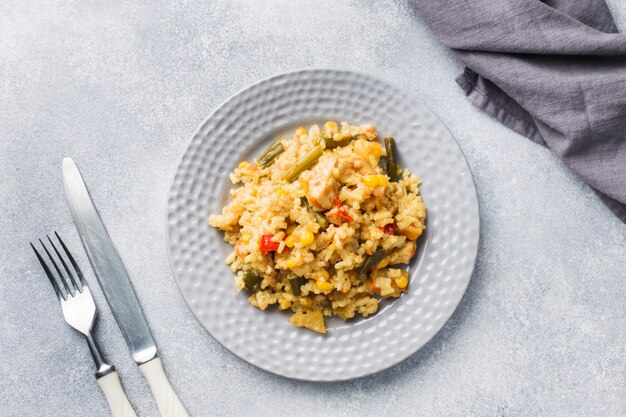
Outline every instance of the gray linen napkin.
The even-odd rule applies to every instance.
[[[451,48],[468,68],[457,80],[472,103],[515,131],[552,150],[591,186],[618,217],[626,224],[626,36],[619,33],[604,0],[412,0],[416,10],[445,45]]]

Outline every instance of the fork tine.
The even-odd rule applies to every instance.
[[[74,277],[74,276],[65,261],[61,255],[61,254],[49,236],[47,236],[48,241],[49,241],[53,248],[57,256],[61,262],[71,281],[73,285],[73,288],[82,291],[82,286],[79,285]]]
[[[54,233],[63,248],[71,263],[78,276],[82,286],[83,287],[86,287],[87,285],[85,280],[83,274],[74,258],[68,249],[65,244],[56,231]]]
[[[67,294],[70,296],[73,296],[73,291],[71,291],[69,287],[66,279],[56,262],[41,239],[39,239],[40,242],[53,265],[58,274],[60,278],[61,283],[62,282]]]
[[[40,254],[36,249],[31,241],[30,244],[37,257],[45,272],[59,300],[65,299],[65,297],[61,291],[52,273]]]

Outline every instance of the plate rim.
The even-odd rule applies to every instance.
[[[174,279],[177,289],[185,304],[195,319],[209,336],[220,346],[238,359],[254,367],[286,379],[312,383],[328,383],[355,380],[368,377],[396,366],[410,358],[430,343],[447,325],[458,309],[465,297],[475,271],[480,247],[481,233],[480,203],[477,190],[475,178],[470,165],[464,152],[456,138],[440,117],[427,105],[420,100],[411,92],[393,82],[366,72],[349,68],[323,67],[305,67],[274,73],[249,83],[238,89],[216,105],[213,109],[202,121],[188,139],[186,146],[179,156],[169,182],[165,202],[164,225],[167,256],[171,275]],[[192,144],[193,140],[216,113],[225,105],[236,97],[252,87],[276,78],[298,73],[325,72],[352,73],[369,78],[376,82],[384,84],[403,92],[427,109],[449,135],[466,165],[472,185],[472,195],[476,210],[476,232],[475,237],[471,242],[476,249],[472,253],[472,267],[467,281],[462,289],[462,295],[440,328],[418,347],[399,360],[364,373],[343,377],[334,377],[330,379],[314,379],[282,374],[269,367],[250,362],[225,345],[206,328],[194,310],[190,305],[182,290],[174,269],[168,219],[171,196],[180,165]]]

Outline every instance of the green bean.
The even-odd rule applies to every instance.
[[[395,147],[395,142],[394,138],[390,137],[386,137],[384,140],[387,156],[386,173],[389,177],[391,182],[396,182],[398,179],[398,175],[399,167],[396,162]]]
[[[263,281],[263,277],[258,273],[254,271],[244,271],[243,275],[243,279],[245,287],[248,291],[253,292],[258,292],[261,288],[261,282]]]
[[[297,276],[294,275],[294,277],[289,279],[289,281],[293,295],[298,296],[302,295],[301,294],[301,286],[305,285],[307,280],[303,277]]]
[[[259,157],[256,158],[256,160],[262,168],[265,168],[271,164],[275,158],[279,155],[284,151],[284,147],[281,143],[281,138],[277,138]]]
[[[338,141],[331,138],[324,138],[325,148],[326,149],[333,149],[339,147],[347,146],[350,142],[351,139],[349,137]]]
[[[379,263],[387,256],[388,252],[384,249],[379,249],[366,260],[363,265],[359,271],[358,276],[360,280],[364,280],[367,276],[371,269],[375,267]]]
[[[310,167],[320,158],[323,153],[321,146],[316,146],[307,154],[295,163],[288,171],[284,178],[286,180],[289,182],[293,182],[302,172],[306,170]]]
[[[306,198],[307,197],[302,197],[301,200],[302,204],[306,207],[309,212],[313,214],[316,219],[316,220],[320,226],[324,229],[328,226],[328,221],[325,216],[321,213],[317,211],[316,211],[311,207]]]

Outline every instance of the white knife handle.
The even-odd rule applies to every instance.
[[[137,417],[123,390],[117,371],[113,371],[97,379],[97,382],[105,396],[110,408],[113,417]]]
[[[157,357],[139,366],[139,368],[149,385],[158,407],[161,417],[189,417],[189,416],[168,380],[166,375],[160,358]]]

